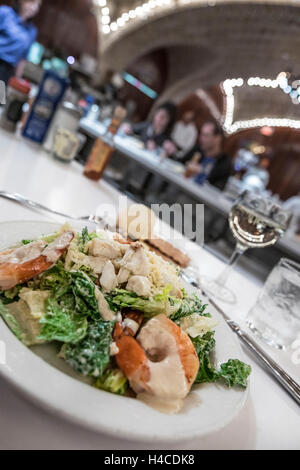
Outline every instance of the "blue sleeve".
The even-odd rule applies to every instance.
[[[10,15],[11,17],[12,9],[13,8],[6,6],[0,6],[0,31],[4,29],[5,24],[7,17],[8,19]]]
[[[27,59],[27,58],[30,48],[35,41],[37,36],[37,30],[35,26],[32,26],[30,30],[30,42],[28,47],[24,52],[22,58],[23,59]]]

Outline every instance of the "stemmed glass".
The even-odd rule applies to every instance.
[[[274,245],[285,233],[291,220],[292,214],[274,203],[271,199],[267,199],[260,195],[246,190],[236,201],[231,210],[229,216],[229,222],[230,228],[236,240],[236,247],[227,266],[217,279],[213,280],[205,276],[201,276],[201,285],[204,291],[225,302],[232,303],[236,302],[235,294],[226,286],[229,277],[234,267],[241,256],[250,248],[262,248]]]

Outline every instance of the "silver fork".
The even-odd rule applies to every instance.
[[[0,197],[17,203],[32,210],[38,210],[50,213],[65,218],[76,221],[90,222],[95,224],[101,226],[103,230],[106,230],[114,232],[118,231],[119,234],[126,238],[130,238],[131,240],[136,241],[135,237],[131,235],[126,233],[121,227],[112,226],[102,217],[94,214],[83,216],[78,217],[63,213],[49,208],[43,205],[21,195],[17,193],[10,193],[6,191],[0,191]]]
[[[30,209],[37,210],[41,210],[47,212],[66,218],[74,220],[83,221],[89,221],[104,226],[104,228],[109,228],[109,226],[102,217],[95,215],[90,215],[78,217],[70,215],[65,214],[61,212],[51,209],[43,205],[25,197],[17,193],[11,193],[4,191],[0,191],[0,197],[9,200],[13,201],[21,205]]]

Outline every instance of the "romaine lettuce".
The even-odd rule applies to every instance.
[[[50,296],[47,302],[47,314],[41,322],[43,326],[41,332],[40,339],[49,341],[56,340],[68,343],[76,344],[84,338],[87,332],[88,323],[88,319],[100,320],[101,318],[95,294],[95,285],[87,275],[80,271],[66,271],[62,262],[59,263],[43,275],[41,279],[40,288],[50,290]]]
[[[42,325],[41,333],[38,339],[44,341],[59,341],[65,343],[70,343],[75,344],[84,338],[87,332],[88,322],[86,318],[81,316],[62,306],[53,298],[49,298],[47,301],[47,314],[39,321]]]
[[[96,382],[96,387],[103,390],[116,394],[120,395],[124,395],[128,387],[128,381],[126,377],[121,370],[108,368],[101,377],[98,378]]]
[[[211,353],[215,347],[214,331],[206,334],[206,335],[192,339],[196,351],[199,358],[200,366],[195,382],[195,384],[211,382],[223,381],[228,387],[239,386],[243,388],[247,387],[248,378],[251,373],[251,367],[237,359],[228,361],[227,363],[221,365],[220,370],[215,369],[211,360]]]
[[[202,316],[206,316],[210,317],[210,314],[205,312],[207,305],[204,305],[197,295],[196,292],[190,296],[184,297],[181,303],[179,310],[170,317],[171,320],[180,325],[180,320],[185,317],[196,313]]]
[[[246,389],[247,385],[247,380],[252,370],[250,366],[236,359],[234,360],[230,359],[227,363],[221,365],[219,373],[219,378],[226,382],[227,387],[231,387],[236,385]]]
[[[0,291],[0,299],[4,305],[6,305],[14,302],[18,300],[19,300],[19,293],[22,288],[22,286],[20,285],[18,286],[17,286],[12,289],[5,291]]]
[[[68,344],[64,349],[63,353],[66,361],[74,370],[86,376],[91,376],[97,378],[101,376],[110,362],[110,345],[112,341],[112,335],[115,322],[106,322],[101,320],[89,324],[85,338],[77,344],[75,345]]]
[[[9,312],[0,298],[0,315],[15,336],[26,345],[30,345],[26,338],[24,333],[23,333],[22,329],[19,324],[15,317],[11,314]]]
[[[181,300],[169,295],[171,289],[169,286],[164,289],[162,293],[158,294],[151,298],[139,297],[136,293],[121,289],[116,289],[105,296],[107,301],[112,309],[116,310],[122,308],[132,308],[142,312],[145,314],[145,318],[150,318],[155,315],[164,314],[168,315],[173,312],[178,310]]]

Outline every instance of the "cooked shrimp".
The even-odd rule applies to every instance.
[[[59,259],[69,246],[74,236],[73,232],[69,231],[59,236],[55,241],[46,246],[45,242],[40,239],[29,244],[16,249],[0,253],[0,290],[8,290],[31,279],[52,267]]]
[[[131,387],[138,395],[142,399],[153,404],[155,398],[155,406],[168,407],[167,411],[172,412],[177,411],[181,408],[183,399],[187,396],[196,377],[199,367],[199,361],[194,347],[189,337],[173,322],[164,315],[159,315],[150,320],[141,330],[136,339],[126,334],[119,322],[116,326],[114,336],[119,352],[116,356],[117,364],[129,380]]]

